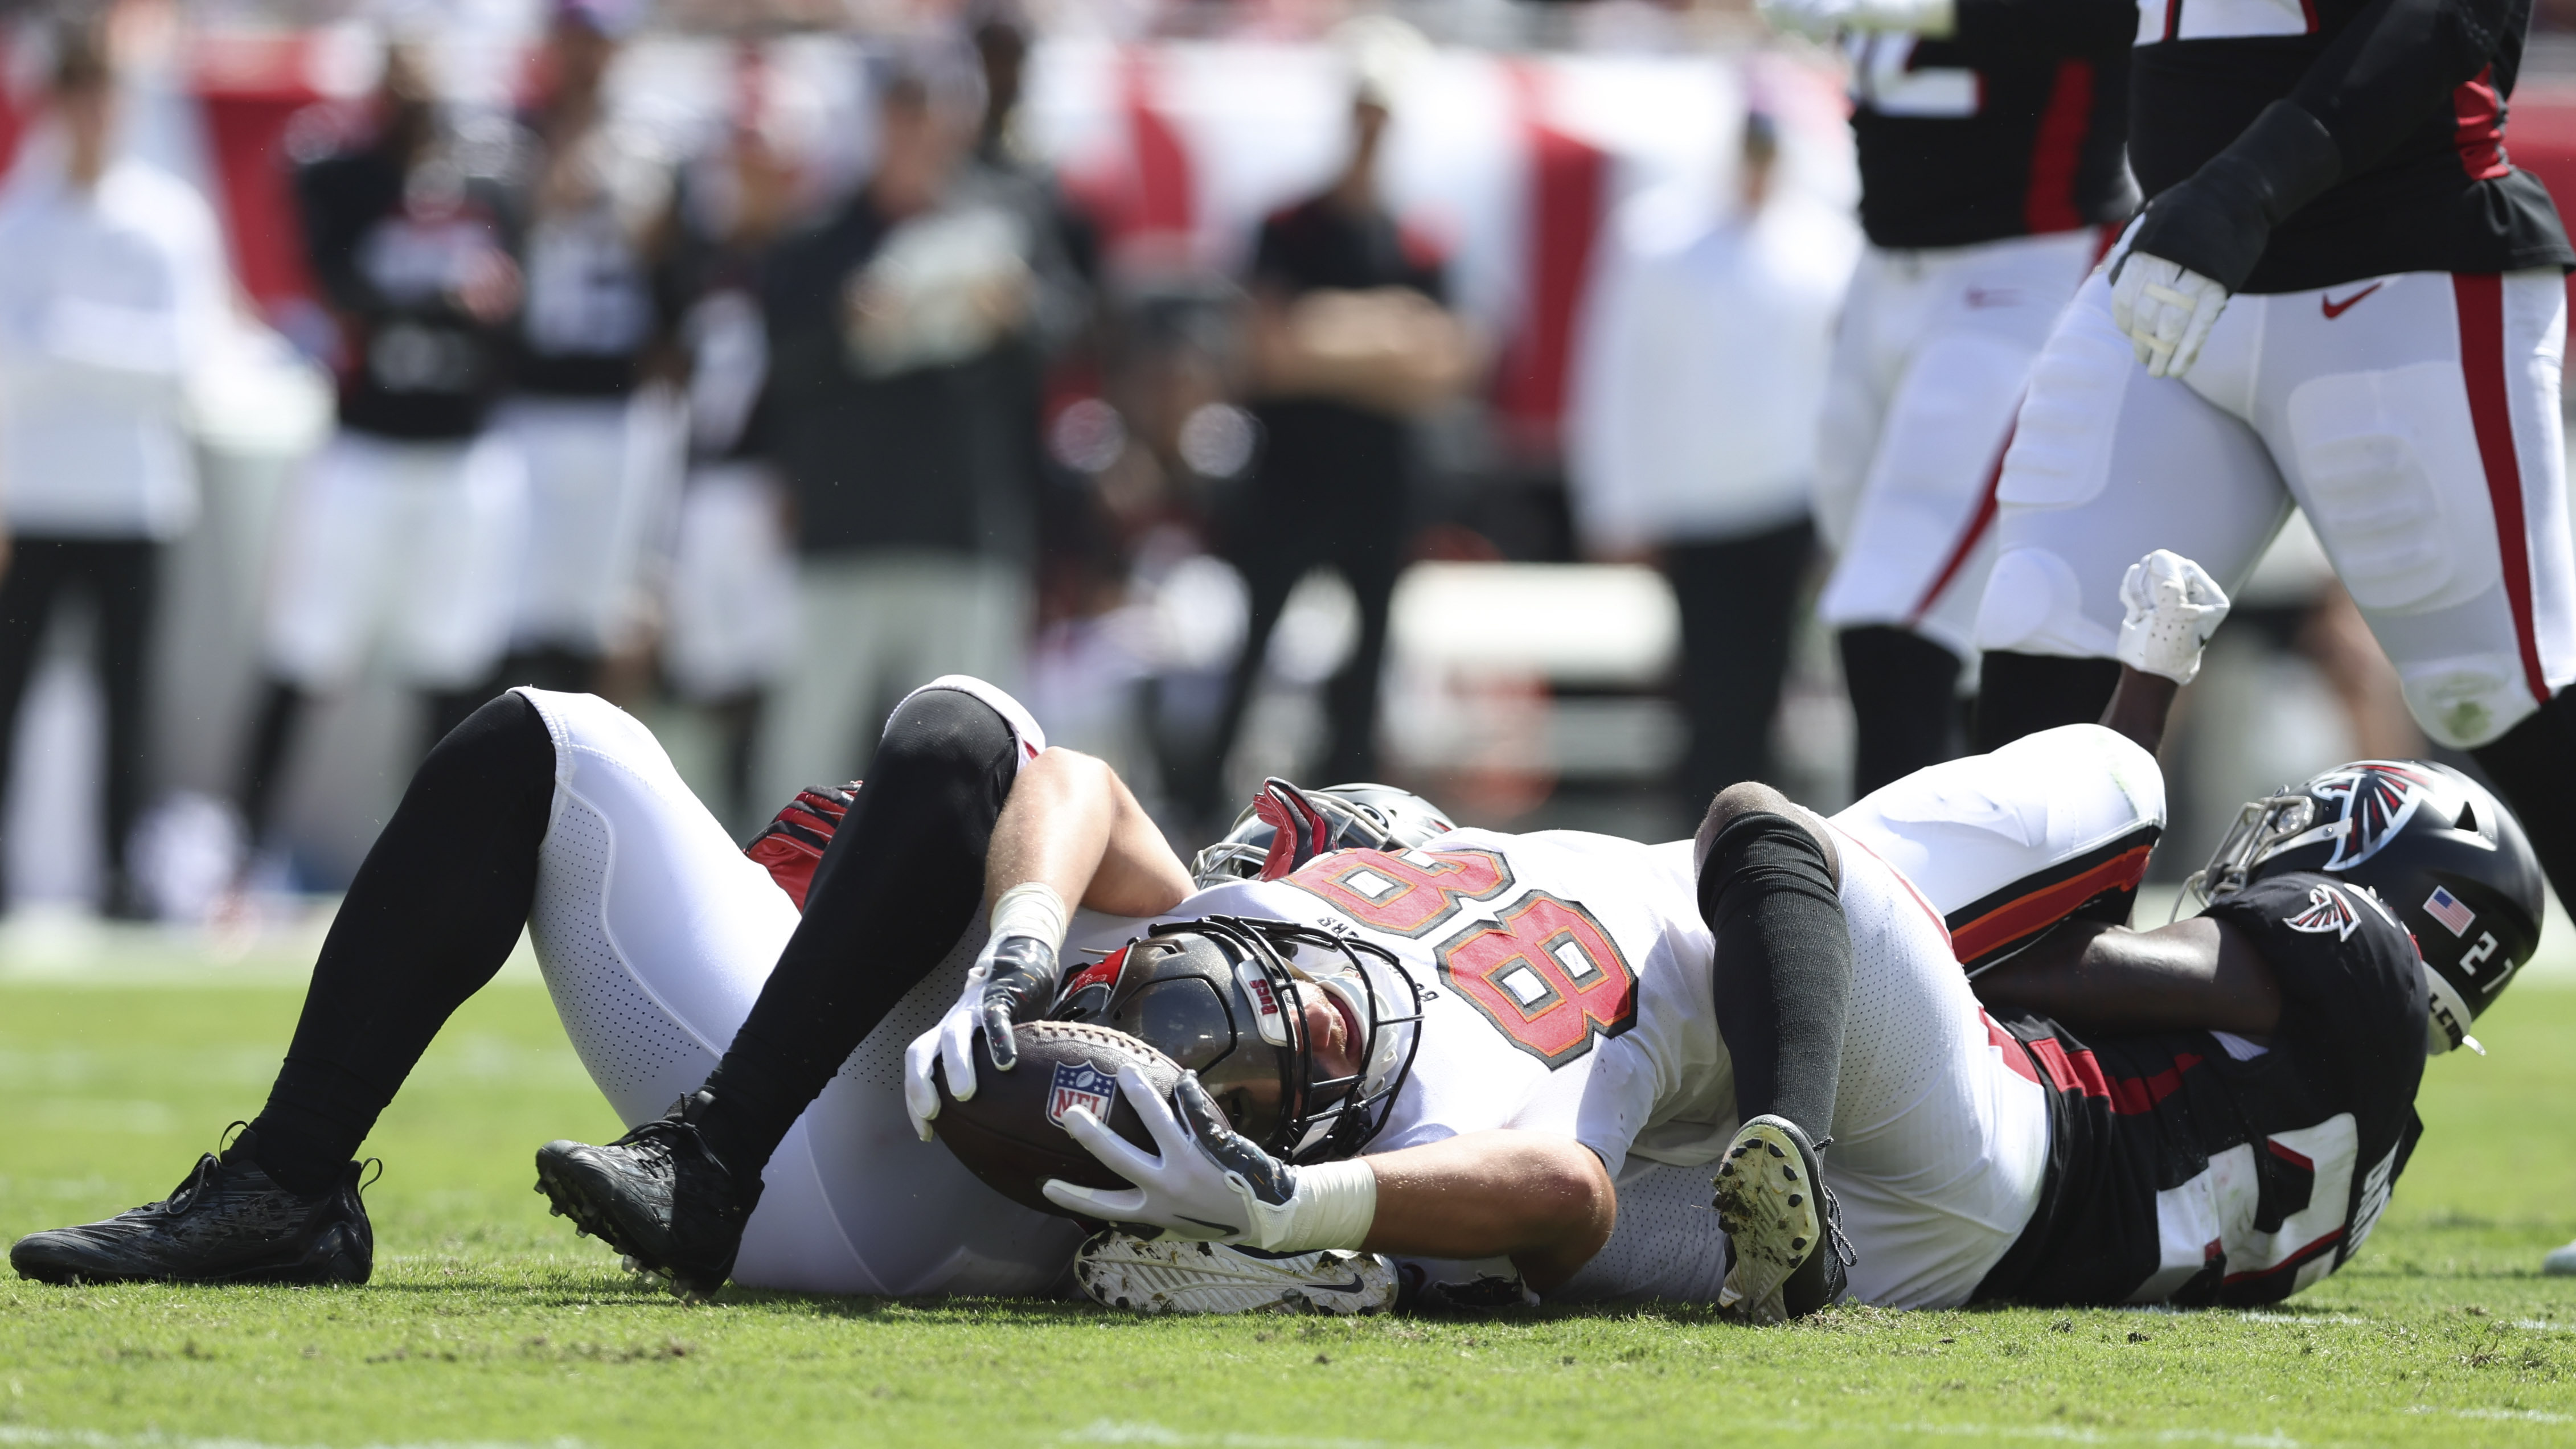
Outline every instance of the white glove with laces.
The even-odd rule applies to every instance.
[[[1042,1186],[1047,1199],[1072,1212],[1111,1222],[1151,1226],[1180,1241],[1239,1240],[1262,1250],[1283,1252],[1360,1248],[1375,1218],[1377,1177],[1368,1163],[1357,1159],[1292,1168],[1232,1130],[1194,1073],[1184,1073],[1175,1091],[1178,1118],[1133,1065],[1121,1065],[1118,1082],[1157,1145],[1159,1156],[1134,1147],[1079,1106],[1064,1113],[1063,1126],[1081,1145],[1135,1187],[1109,1192],[1052,1179]]]
[[[2226,618],[2231,603],[2216,581],[2194,561],[2160,548],[2127,569],[2119,594],[2126,610],[2114,653],[2121,664],[2186,686],[2196,676],[2205,643]]]
[[[1904,32],[1942,39],[1956,32],[1955,0],[1757,0],[1757,13],[1776,32],[1800,35],[1820,43],[1831,42],[1839,32]]]
[[[2191,368],[2231,295],[2220,283],[2167,260],[2145,253],[2129,252],[2116,263],[2112,294],[2113,321],[2132,342],[2136,355],[2151,377],[2180,377]]]
[[[911,1041],[905,1052],[904,1092],[908,1115],[921,1141],[931,1141],[941,1099],[931,1069],[943,1061],[949,1090],[960,1101],[972,1099],[978,1086],[972,1048],[976,1033],[982,1032],[996,1070],[1009,1071],[1017,1064],[1013,1024],[1035,1018],[1051,1007],[1058,982],[1058,956],[1070,916],[1060,895],[1044,882],[1031,881],[1004,890],[992,909],[990,937],[967,975],[961,995],[935,1026]]]

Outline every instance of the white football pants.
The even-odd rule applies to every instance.
[[[2398,672],[2413,714],[2433,739],[2463,749],[2490,743],[2576,676],[2576,563],[2565,502],[2560,387],[2567,296],[2555,269],[2496,276],[2408,272],[2313,291],[2232,297],[2185,379],[2150,379],[2111,319],[2108,279],[2091,279],[2063,318],[2036,367],[1999,488],[1998,553],[1976,625],[1979,648],[2068,657],[2111,657],[2123,612],[2118,593],[2126,569],[2152,548],[2167,548],[2197,560],[2231,591],[2241,584],[2293,506],[2303,508],[2342,580]]]
[[[1974,616],[1993,551],[1990,526],[1995,478],[2032,365],[2055,322],[2101,251],[2101,229],[2084,230],[1932,250],[1865,250],[1845,302],[1820,427],[1815,507],[1821,532],[1839,560],[1817,604],[1821,620],[1836,628],[1894,624],[1913,629],[1965,658],[1972,654]]]
[[[308,462],[281,518],[264,629],[265,660],[273,675],[314,693],[343,686],[357,674],[381,634],[404,681],[427,689],[459,689],[488,677],[507,646],[513,575],[519,568],[526,513],[524,459],[506,440],[490,434],[468,441],[404,441],[343,429]]]
[[[660,1117],[677,1098],[700,1087],[741,1025],[800,917],[792,901],[689,792],[655,738],[635,719],[597,697],[521,689],[546,722],[558,757],[552,814],[540,854],[530,931],[549,992],[584,1065],[622,1120],[632,1125]],[[1044,1291],[1063,1273],[1082,1234],[1073,1222],[1018,1206],[975,1179],[944,1146],[915,1138],[901,1100],[902,1050],[954,1001],[984,934],[979,925],[879,1023],[786,1137],[765,1171],[765,1192],[746,1230],[733,1279],[748,1286],[853,1294],[1026,1294]],[[1025,761],[1044,739],[1012,703]],[[964,687],[990,702],[1008,698],[970,681],[941,681],[927,687]]]

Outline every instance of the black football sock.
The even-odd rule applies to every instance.
[[[2561,903],[2576,903],[2576,705],[2563,690],[2501,737],[2470,752],[2518,819]]]
[[[2115,659],[2086,659],[1994,652],[1983,655],[1974,728],[1974,749],[1979,753],[1990,752],[2029,734],[2067,724],[2099,722],[2119,682],[2120,666]]]
[[[1858,797],[1922,768],[1948,760],[1957,754],[1957,683],[1962,664],[1957,654],[1911,630],[1894,626],[1868,626],[1841,631],[1838,640],[1847,690],[1855,713],[1856,733],[1853,792]]]
[[[934,689],[915,694],[890,719],[864,784],[816,869],[801,922],[706,1087],[714,1100],[700,1125],[710,1148],[736,1175],[760,1170],[794,1122],[892,1007],[944,959],[972,923],[982,902],[985,860],[995,822],[1016,775],[1018,743],[1010,726],[990,705],[960,690]]]
[[[527,919],[552,799],[556,756],[545,722],[522,696],[508,693],[487,703],[434,747],[363,862],[321,948],[296,1033],[266,1106],[255,1121],[257,1158],[273,1177],[298,1192],[336,1177],[450,1014],[500,970]]]
[[[1739,1122],[1767,1113],[1789,1119],[1820,1144],[1831,1132],[1854,961],[1848,926],[1824,849],[1806,827],[1779,813],[1757,811],[1733,817],[1717,834],[1698,879],[1699,908],[1714,936],[1713,988],[1717,1023],[1732,1060]]]

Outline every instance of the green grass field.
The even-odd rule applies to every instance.
[[[575,1239],[530,1190],[532,1148],[555,1135],[602,1140],[618,1128],[564,1044],[541,988],[506,979],[467,1007],[422,1066],[370,1145],[389,1165],[369,1199],[380,1242],[376,1281],[360,1291],[69,1289],[0,1281],[0,1445],[954,1443],[1296,1446],[2047,1440],[2113,1444],[2576,1443],[2576,1280],[2539,1277],[2541,1253],[2576,1233],[2576,988],[2535,982],[2480,1026],[2493,1056],[2435,1062],[2422,1108],[2430,1131],[2363,1261],[2278,1313],[1839,1312],[1791,1330],[1742,1330],[1696,1310],[1513,1314],[1484,1319],[1138,1321],[1064,1304],[982,1301],[909,1304],[730,1291],[711,1304],[686,1306],[629,1278],[597,1243]],[[0,982],[0,1237],[106,1214],[165,1193],[227,1122],[257,1109],[301,995],[293,984],[179,985]]]

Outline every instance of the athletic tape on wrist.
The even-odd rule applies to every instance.
[[[990,934],[995,941],[1012,935],[1040,939],[1052,949],[1061,949],[1069,928],[1069,910],[1059,893],[1042,881],[1027,881],[1008,888],[997,898],[989,916]]]
[[[1361,1249],[1373,1225],[1377,1203],[1377,1181],[1372,1167],[1364,1160],[1349,1160],[1297,1168],[1297,1190],[1265,1232],[1260,1246],[1268,1251],[1299,1252],[1326,1249]]]

